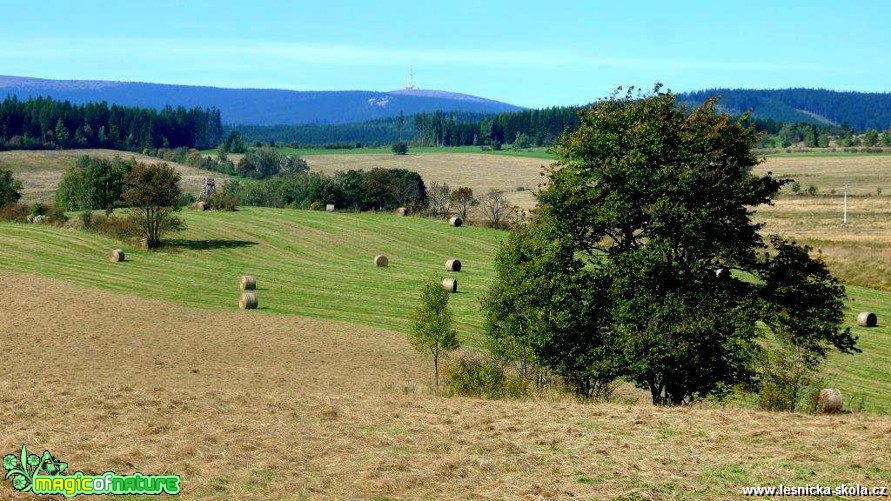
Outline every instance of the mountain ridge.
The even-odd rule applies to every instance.
[[[435,111],[454,112],[496,113],[526,109],[518,106],[472,95],[428,89],[402,89],[386,92],[357,90],[339,91],[298,91],[279,89],[241,88],[96,80],[57,80],[0,75],[0,98],[14,95],[21,99],[45,97],[81,104],[88,102],[105,101],[112,104],[160,109],[169,106],[216,108],[222,112],[224,122],[229,124],[260,125],[335,124],[357,122]]]

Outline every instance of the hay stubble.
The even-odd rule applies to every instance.
[[[0,293],[0,302],[18,313],[0,317],[0,331],[16,340],[0,353],[0,365],[33,368],[18,371],[0,387],[0,415],[5,416],[0,451],[13,451],[23,443],[47,449],[79,470],[182,474],[184,499],[371,499],[467,499],[614,498],[620,496],[685,500],[693,491],[702,499],[734,499],[740,486],[802,483],[882,485],[890,476],[891,417],[855,415],[811,416],[718,409],[661,409],[638,405],[584,404],[566,400],[498,401],[435,397],[419,382],[429,380],[429,364],[415,354],[402,334],[342,324],[279,316],[241,316],[234,312],[214,312],[92,290],[50,279],[3,272],[0,278],[13,287]],[[5,481],[0,487],[3,499],[32,499],[32,495],[17,495]],[[52,379],[45,377],[46,360],[55,360]]]

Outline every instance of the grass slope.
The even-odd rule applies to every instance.
[[[166,248],[159,252],[141,251],[124,245],[128,261],[118,264],[107,262],[107,253],[121,243],[80,231],[41,226],[0,223],[0,268],[35,273],[118,292],[178,302],[184,305],[227,310],[236,309],[239,295],[236,281],[243,273],[257,276],[260,309],[267,312],[339,320],[406,331],[424,279],[454,276],[458,280],[459,292],[450,296],[459,332],[468,340],[482,332],[478,297],[492,280],[492,257],[504,232],[472,227],[452,228],[447,222],[382,214],[358,214],[252,208],[241,208],[233,213],[183,211],[189,230],[172,236]],[[445,272],[445,260],[452,258],[461,259],[463,267],[460,273]],[[389,268],[376,268],[371,261],[376,254],[386,254],[390,260]]]

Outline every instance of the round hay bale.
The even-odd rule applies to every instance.
[[[821,389],[818,396],[817,410],[821,413],[837,413],[842,411],[843,405],[843,401],[841,393],[838,389]]]
[[[123,250],[119,249],[116,249],[111,252],[110,259],[111,262],[121,262],[125,260],[125,254]]]
[[[456,227],[461,227],[463,224],[463,220],[459,217],[455,216],[457,217],[452,217],[449,221],[450,225]]]
[[[457,280],[452,278],[447,278],[442,281],[442,285],[444,289],[452,293],[457,292]]]
[[[876,327],[877,323],[877,317],[875,313],[871,312],[861,312],[858,316],[857,321],[858,325],[866,327]]]
[[[407,216],[408,212],[408,209],[404,207],[400,207],[396,209],[396,215],[401,216]]]
[[[256,309],[258,306],[258,301],[256,296],[254,293],[244,292],[241,296],[239,303],[240,309]]]
[[[387,267],[388,265],[388,258],[384,255],[376,255],[373,261],[376,267]]]
[[[446,270],[452,272],[460,272],[462,267],[460,260],[455,259],[451,259],[446,261]]]
[[[254,276],[246,275],[241,277],[240,282],[240,286],[241,290],[245,291],[250,290],[256,290],[256,279]]]
[[[195,206],[197,210],[204,211],[208,210],[208,204],[204,201],[200,201],[195,204]]]

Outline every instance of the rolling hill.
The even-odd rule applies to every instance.
[[[891,126],[891,93],[875,93],[845,92],[822,89],[807,89],[803,88],[758,90],[754,89],[733,89],[721,88],[682,93],[678,94],[680,100],[694,105],[699,104],[713,96],[720,96],[719,107],[728,112],[735,115],[751,110],[754,118],[774,120],[780,122],[801,122],[841,126],[846,124],[856,131],[863,131],[868,128],[884,130]]]
[[[132,82],[73,80],[51,80],[0,75],[0,100],[12,94],[23,100],[32,97],[49,97],[78,104],[103,101],[107,103],[158,109],[170,106],[217,108],[221,111],[223,121],[228,124],[263,125],[330,124],[357,122],[435,111],[497,113],[524,109],[518,106],[474,96],[449,92],[417,89],[404,89],[391,92],[356,91],[300,91],[269,89],[241,89]]]

